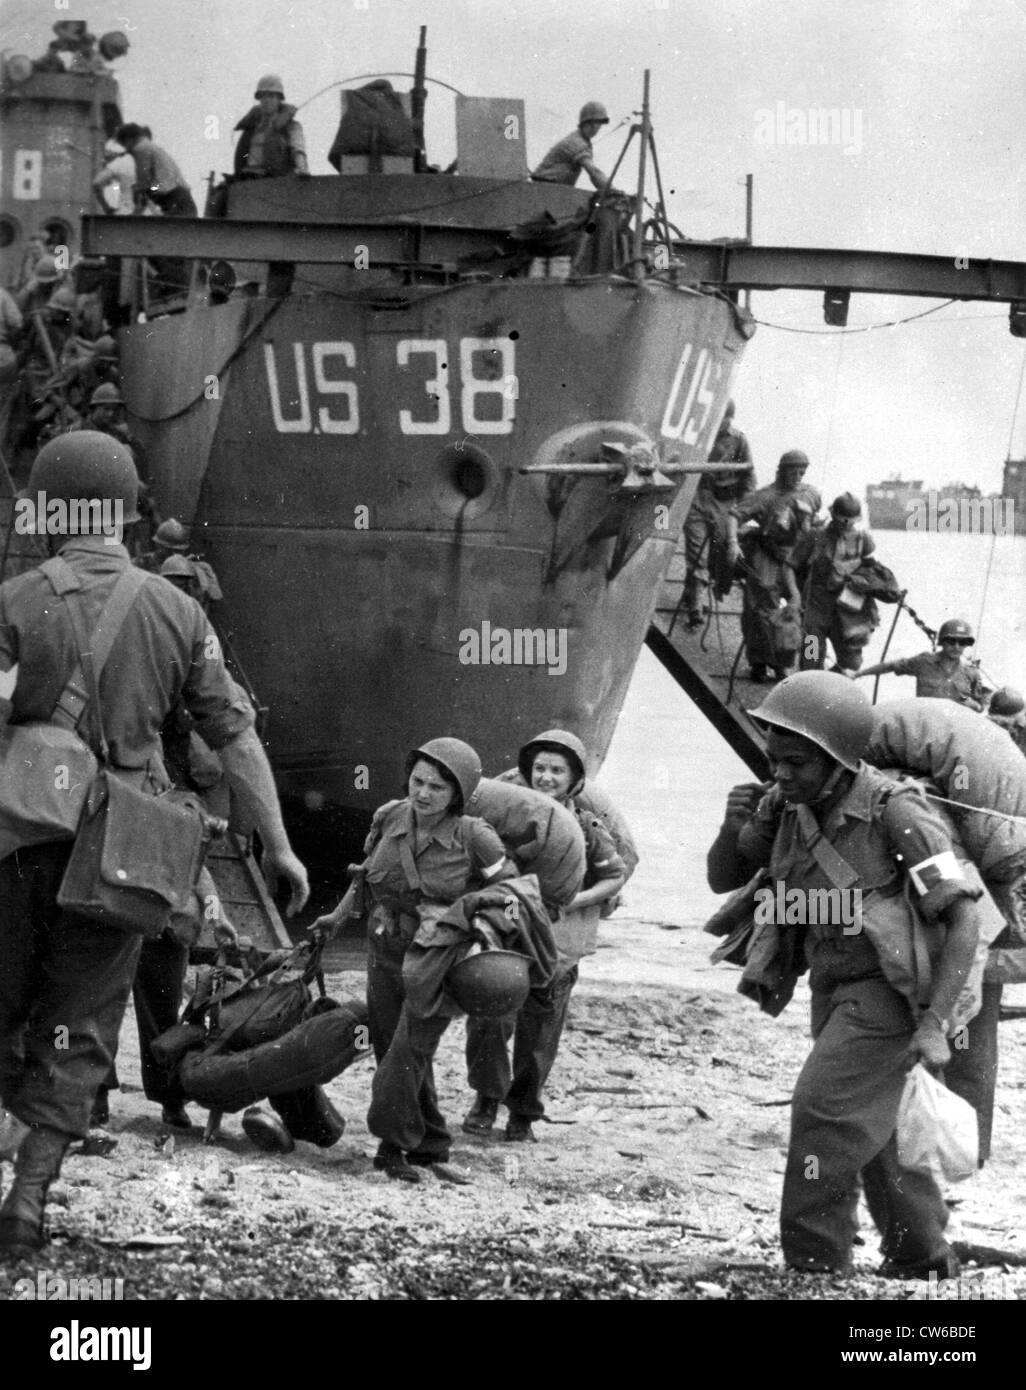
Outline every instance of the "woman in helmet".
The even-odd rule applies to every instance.
[[[554,1063],[567,1012],[570,994],[578,978],[578,955],[561,949],[554,978],[543,993],[534,992],[514,1019],[469,1018],[467,1025],[468,1082],[477,1094],[473,1106],[462,1124],[467,1133],[487,1134],[492,1129],[500,1102],[506,1104],[509,1112],[505,1138],[513,1142],[533,1141],[532,1122],[544,1116],[541,1092]],[[542,733],[521,748],[517,762],[524,782],[575,812],[585,838],[587,866],[583,887],[566,909],[570,913],[613,899],[625,883],[628,872],[603,821],[578,807],[574,798],[585,789],[586,753],[582,741],[574,734],[558,729]],[[511,1036],[514,1040],[512,1074],[506,1048]],[[560,929],[558,921],[554,931],[559,945]]]
[[[970,624],[963,619],[949,619],[942,624],[938,634],[939,650],[921,653],[915,656],[878,664],[855,673],[855,678],[891,673],[912,676],[916,678],[916,696],[949,699],[976,711],[983,711],[989,693],[977,666],[965,659],[963,653],[976,642]]]
[[[931,1175],[904,1169],[898,1162],[895,1131],[907,1073],[914,1060],[939,1069],[951,1059],[948,1040],[980,1006],[965,987],[977,946],[976,887],[966,879],[943,823],[916,784],[896,783],[862,761],[874,727],[873,710],[862,691],[836,673],[804,672],[785,680],[752,715],[767,730],[767,752],[776,783],[769,789],[736,786],[728,797],[727,816],[708,858],[709,887],[718,892],[739,888],[764,868],[769,878],[756,894],[756,921],[777,935],[772,966],[794,978],[808,963],[814,1046],[796,1084],[781,1210],[781,1240],[787,1266],[802,1271],[850,1274],[860,1178],[872,1216],[882,1232],[883,1274],[894,1279],[957,1274],[957,1264],[944,1235],[949,1212]],[[780,979],[774,976],[775,1011],[780,1012]]]
[[[365,847],[365,890],[368,900],[368,1025],[377,1063],[368,1126],[381,1142],[373,1164],[391,1177],[417,1182],[427,1166],[451,1181],[455,1175],[446,1167],[452,1139],[437,1105],[432,1060],[449,1018],[413,1019],[404,1007],[403,959],[423,923],[420,909],[451,904],[465,893],[516,875],[497,833],[483,820],[462,814],[481,777],[481,762],[471,746],[455,738],[438,738],[412,750],[406,759],[406,797],[385,804],[376,812]],[[349,893],[333,913],[315,921],[313,929],[332,934],[347,916],[351,901]]]

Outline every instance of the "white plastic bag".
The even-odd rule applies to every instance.
[[[919,1062],[909,1074],[899,1107],[896,1136],[898,1162],[906,1168],[932,1174],[936,1179],[951,1182],[963,1181],[978,1172],[978,1129],[976,1112],[967,1102],[948,1089]]]

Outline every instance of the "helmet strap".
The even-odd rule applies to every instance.
[[[833,798],[844,773],[851,771],[838,761],[835,767],[829,775],[820,791],[810,805],[822,807],[825,803]]]

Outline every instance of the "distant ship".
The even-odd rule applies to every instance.
[[[984,494],[979,486],[959,481],[948,483],[938,488],[924,488],[922,480],[907,480],[896,474],[880,482],[867,485],[866,494],[868,526],[877,530],[937,531],[941,533],[955,533],[1013,535],[1026,533],[1026,460],[1007,459],[1005,466],[1001,493]]]

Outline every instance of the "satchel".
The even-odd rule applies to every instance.
[[[57,895],[58,906],[79,916],[153,939],[166,929],[174,912],[186,912],[203,863],[206,841],[203,814],[198,802],[187,793],[166,793],[157,797],[139,790],[103,767],[94,779],[85,803],[71,855]]]
[[[89,786],[97,772],[98,762],[90,749],[72,730],[46,723],[9,724],[0,735],[0,861],[16,850],[33,844],[73,839]]]
[[[130,568],[119,577],[98,624],[99,636],[89,637],[74,589],[65,583],[61,586],[78,647],[86,684],[80,697],[81,713],[90,713],[101,767],[92,782],[81,815],[72,852],[57,896],[58,906],[80,917],[149,938],[162,934],[174,913],[187,911],[203,863],[206,844],[215,822],[207,818],[199,801],[189,792],[167,792],[156,797],[129,784],[109,768],[109,751],[104,731],[95,656],[97,647],[108,653],[116,633],[149,576]]]

